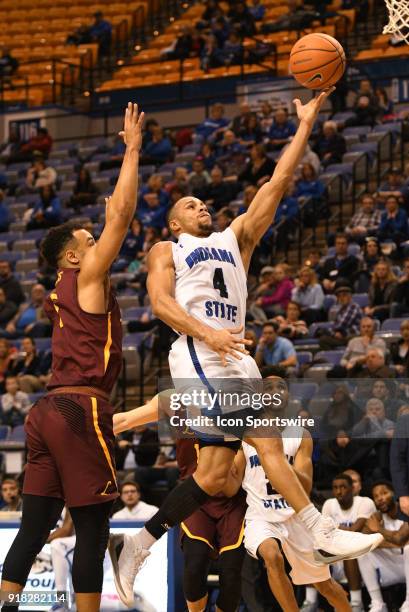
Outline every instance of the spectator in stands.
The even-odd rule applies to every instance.
[[[278,150],[288,143],[295,134],[296,130],[295,124],[289,119],[288,111],[286,107],[281,107],[274,112],[274,119],[268,134],[270,141],[270,145],[273,150]]]
[[[358,126],[368,126],[373,127],[375,124],[379,113],[379,109],[377,105],[377,101],[373,102],[368,95],[359,95],[354,105],[353,110],[354,115],[350,117],[346,120],[344,125],[345,127]]]
[[[354,496],[359,495],[362,490],[362,480],[361,476],[357,471],[350,469],[348,470],[344,470],[344,473],[348,474],[351,478],[353,483],[353,494]]]
[[[31,406],[31,403],[27,394],[20,390],[19,383],[17,377],[13,375],[8,375],[5,380],[5,388],[6,392],[1,396],[1,411],[0,420],[3,425],[7,425],[11,427],[22,425]]]
[[[278,335],[279,325],[275,322],[266,322],[263,326],[263,331],[258,344],[255,359],[259,368],[266,366],[277,366],[285,373],[290,373],[297,365],[297,359],[295,350],[291,341],[287,338],[282,337]]]
[[[246,118],[242,127],[240,128],[239,133],[240,144],[245,147],[250,147],[262,141],[262,133],[257,117],[256,113],[250,113]]]
[[[395,378],[396,374],[394,370],[385,365],[385,356],[383,351],[378,348],[372,348],[367,353],[365,362],[363,364],[359,364],[351,371],[350,375],[351,377],[360,379],[359,390],[357,390],[357,397],[364,397],[370,394],[372,387],[372,383],[370,379],[389,378]],[[362,381],[361,379],[368,379],[368,383]]]
[[[3,393],[5,392],[5,378],[9,371],[9,369],[12,359],[13,355],[16,351],[15,347],[11,347],[7,339],[0,338],[0,392]]]
[[[296,184],[295,197],[304,200],[310,197],[316,200],[322,199],[325,193],[325,185],[317,176],[315,169],[310,163],[304,163],[301,172],[301,177],[297,180]]]
[[[253,16],[251,12],[247,6],[245,0],[236,0],[235,2],[230,4],[230,9],[228,13],[228,16],[233,27],[239,32],[241,36],[250,36],[254,34],[256,30]]]
[[[43,285],[46,290],[52,290],[55,286],[57,278],[56,270],[48,263],[42,255],[40,250],[38,257],[38,268],[36,276],[37,283]]]
[[[367,401],[365,409],[365,413],[361,420],[355,425],[352,431],[353,436],[357,438],[386,438],[391,439],[393,435],[395,423],[394,422],[386,418],[384,404],[379,398],[372,398]]]
[[[100,162],[99,169],[100,171],[107,170],[119,167],[122,165],[123,156],[125,151],[125,144],[121,136],[117,135],[114,140],[113,144],[109,151],[110,155],[109,159],[103,160]],[[154,125],[157,125],[156,120]]]
[[[141,252],[143,248],[144,238],[144,230],[143,225],[138,218],[134,218],[131,223],[129,230],[121,249],[120,253],[120,257],[125,259],[130,263],[134,258],[137,255]]]
[[[76,212],[80,212],[83,206],[94,205],[96,202],[99,191],[93,182],[89,170],[83,167],[81,167],[78,172],[76,183],[74,187],[74,192],[69,201],[69,206],[75,209]]]
[[[326,121],[323,125],[322,135],[318,138],[317,143],[314,148],[320,159],[323,166],[326,167],[331,164],[341,163],[343,156],[346,151],[346,143],[344,137],[338,133],[337,125],[335,121]]]
[[[5,261],[0,259],[0,286],[4,291],[6,296],[6,300],[10,301],[19,306],[25,299],[25,295],[21,287],[20,282],[16,279],[12,273],[10,261]]]
[[[268,157],[267,157],[264,146],[260,144],[252,145],[250,152],[250,160],[245,169],[239,176],[239,181],[259,187],[270,179],[274,171],[276,165],[274,161]]]
[[[201,147],[199,157],[201,157],[204,163],[205,170],[209,172],[213,168],[216,163],[216,156],[214,150],[214,146],[208,142],[204,142]]]
[[[317,277],[313,269],[305,265],[298,273],[298,277],[295,282],[295,286],[292,290],[291,299],[300,305],[302,316],[308,324],[321,320],[323,316],[323,312],[324,294],[321,285],[317,282]]]
[[[170,194],[171,190],[176,187],[183,191],[187,191],[188,187],[188,170],[184,166],[180,166],[175,168],[172,180],[165,185],[164,189]]]
[[[196,127],[195,134],[199,141],[207,140],[211,136],[213,137],[221,135],[225,131],[230,121],[224,117],[224,106],[220,103],[214,103],[210,109],[210,116],[207,118],[200,124]]]
[[[273,320],[279,324],[278,334],[291,339],[292,340],[303,338],[308,335],[308,329],[305,321],[301,319],[301,310],[299,305],[293,301],[287,303],[286,316],[276,316]]]
[[[141,493],[139,484],[133,481],[125,481],[120,488],[120,499],[123,505],[122,509],[114,513],[112,517],[113,520],[125,520],[145,522],[151,518],[158,510],[156,506],[148,504],[141,500]]]
[[[163,187],[163,177],[159,174],[152,174],[145,185],[143,185],[140,191],[140,195],[138,205],[138,209],[148,209],[152,202],[156,203],[158,199],[160,207],[166,208],[169,203],[169,194]]]
[[[43,187],[55,186],[57,178],[57,171],[52,167],[47,165],[42,155],[35,154],[32,165],[27,171],[26,180],[26,187],[28,192],[38,192]]]
[[[225,66],[237,65],[242,63],[243,59],[243,48],[241,40],[239,34],[233,29],[229,34],[227,39],[225,42],[221,51],[221,55],[223,62]]]
[[[249,6],[249,11],[251,12],[252,16],[255,21],[262,21],[265,14],[265,7],[260,0],[252,0],[252,4],[253,5]]]
[[[142,151],[151,140],[152,140],[153,132],[154,127],[159,126],[159,124],[156,119],[150,118],[145,121],[143,134],[142,145]],[[121,137],[119,137],[116,139],[124,145],[123,149],[125,149],[125,146]]]
[[[35,156],[36,152],[40,152],[44,158],[47,158],[52,148],[53,140],[49,133],[47,128],[43,127],[39,127],[36,134],[30,138],[27,142],[21,145],[20,149],[20,153],[17,154],[12,162],[9,157],[8,163],[18,163],[18,162],[31,160]]]
[[[396,392],[395,381],[387,380],[376,379],[373,383],[370,396],[381,400],[384,406],[386,415],[388,419],[395,421],[396,419],[397,412],[402,403],[402,401]]]
[[[388,196],[385,205],[385,210],[382,214],[381,221],[378,232],[378,237],[381,242],[393,242],[399,247],[401,243],[409,239],[409,233],[408,218],[406,212],[400,207],[398,199],[396,196]]]
[[[27,225],[28,230],[49,228],[57,225],[62,222],[61,211],[61,203],[59,198],[54,190],[52,186],[44,186],[40,188],[40,199],[36,202],[32,211],[30,219]]]
[[[274,119],[272,106],[269,101],[263,100],[261,104],[260,110],[258,115],[260,126],[264,135],[267,136]]]
[[[376,196],[381,203],[386,203],[387,198],[394,196],[398,199],[399,203],[405,207],[409,202],[409,188],[405,181],[405,178],[398,168],[392,168],[388,174],[388,180],[380,186]]]
[[[352,283],[359,268],[359,260],[353,255],[348,255],[348,241],[345,234],[338,234],[335,239],[335,255],[325,259],[323,264],[319,270],[319,276],[322,281],[322,285],[327,292],[332,292],[335,288],[337,279],[348,279],[348,282]]]
[[[234,131],[228,128],[223,134],[223,138],[219,143],[217,147],[217,162],[219,163],[224,161],[230,158],[236,152],[240,152],[245,151],[245,147],[239,141]]]
[[[349,372],[358,365],[364,364],[369,350],[373,348],[379,348],[384,354],[386,351],[386,345],[384,340],[375,336],[375,321],[369,317],[365,316],[360,320],[360,336],[350,339],[344,353],[339,366],[335,366],[328,377],[341,376],[347,376]]]
[[[15,155],[20,152],[21,142],[20,133],[18,128],[14,127],[10,123],[9,132],[9,136],[7,140],[0,145],[0,162],[5,164],[14,163],[11,161],[7,161],[10,159],[12,160]]]
[[[377,104],[380,112],[380,119],[383,121],[389,121],[395,118],[394,112],[394,108],[393,101],[389,97],[385,89],[378,86],[375,90],[375,96],[377,100]]]
[[[152,164],[159,165],[171,160],[172,150],[172,145],[170,139],[164,135],[163,130],[160,126],[154,126],[152,130],[152,139],[146,146],[142,154],[141,164]]]
[[[362,316],[361,308],[352,300],[352,291],[349,285],[341,285],[336,288],[335,293],[337,300],[338,309],[336,315],[331,331],[326,330],[320,335],[319,342],[321,350],[329,350],[346,345],[350,336],[356,335],[359,331],[359,327]]]
[[[223,172],[219,166],[215,166],[210,173],[211,180],[205,188],[204,199],[207,206],[211,207],[217,211],[222,207],[226,205],[234,198],[235,190],[235,186],[233,183],[225,181],[223,176]]]
[[[351,397],[347,386],[341,385],[337,385],[333,393],[330,404],[324,411],[320,424],[321,439],[335,439],[339,431],[350,432],[355,424],[362,418],[362,412],[358,406],[354,403]]]
[[[242,102],[240,105],[240,110],[239,114],[234,117],[231,123],[231,129],[237,137],[239,136],[241,131],[245,126],[247,122],[249,117],[252,113],[251,105],[247,102]]]
[[[256,300],[256,304],[263,309],[267,316],[272,316],[283,313],[286,311],[288,304],[291,300],[292,290],[294,287],[294,283],[288,275],[285,266],[278,264],[274,269],[273,284],[272,291],[269,295],[261,296]]]
[[[0,84],[2,89],[5,84],[11,84],[11,77],[17,72],[19,65],[19,61],[12,54],[8,47],[3,46],[0,50]]]
[[[13,302],[9,300],[7,300],[6,295],[4,289],[0,287],[0,327],[4,329],[7,324],[13,317],[16,313],[17,309],[17,305]]]
[[[2,500],[4,504],[0,509],[3,512],[18,512],[22,511],[22,505],[23,501],[21,496],[20,487],[17,479],[10,477],[5,477],[2,482],[1,488],[1,492]]]
[[[139,208],[136,213],[138,218],[143,226],[155,228],[161,230],[166,226],[166,213],[167,207],[161,204],[160,195],[157,191],[145,194],[143,200],[146,201],[147,205]],[[168,194],[166,194],[167,200],[168,198]]]
[[[170,190],[169,195],[169,205],[172,206],[180,199],[185,196],[188,195],[188,190],[185,188],[176,185]]]
[[[144,426],[136,429],[139,443],[135,446],[135,436],[133,450],[137,467],[135,473],[135,480],[140,483],[143,492],[148,490],[156,481],[167,481],[168,489],[172,489],[175,485],[179,475],[176,460],[160,451],[157,431]]]
[[[359,274],[358,273],[357,291],[366,293],[369,289],[370,283],[374,268],[381,258],[380,246],[378,240],[375,238],[366,238],[362,251]]]
[[[390,317],[400,317],[409,314],[409,258],[406,258],[403,263],[403,271],[402,275],[398,278],[390,313]]]
[[[222,50],[228,38],[230,30],[230,25],[228,21],[223,14],[219,14],[216,18],[212,20],[211,27],[211,32],[216,39],[219,50]]]
[[[216,220],[218,231],[223,231],[230,226],[235,217],[234,213],[227,205],[217,212],[216,216]]]
[[[397,286],[397,280],[395,275],[392,270],[390,263],[385,259],[379,260],[374,269],[368,295],[369,299],[369,305],[364,310],[365,314],[382,321],[388,318],[390,310],[394,297]]]
[[[361,244],[366,237],[375,235],[380,225],[382,212],[377,208],[375,208],[375,199],[368,193],[362,195],[360,202],[360,206],[349,222],[345,229],[346,235],[352,240]]]
[[[294,183],[290,182],[288,187],[283,197],[280,202],[276,212],[274,219],[274,224],[278,224],[281,220],[285,219],[289,220],[293,218],[298,214],[299,208],[299,202],[296,196],[296,192]]]
[[[312,166],[314,170],[316,175],[318,176],[321,167],[321,163],[319,158],[317,154],[312,150],[308,143],[305,149],[303,156],[300,161],[300,163],[297,168],[295,173],[295,177],[299,178],[302,172],[303,167],[306,163]],[[280,158],[286,150],[290,144],[285,145],[280,153]]]
[[[9,228],[10,220],[10,212],[7,203],[6,203],[4,191],[0,188],[0,232],[7,232]]]
[[[204,161],[202,157],[196,157],[192,164],[192,171],[188,177],[188,183],[189,189],[194,196],[199,197],[205,193],[207,186],[210,182],[210,176],[205,167]]]
[[[46,292],[44,286],[36,283],[31,290],[31,301],[21,304],[16,314],[7,325],[6,332],[0,331],[0,335],[7,338],[20,338],[29,334],[34,337],[48,334],[51,329],[50,322],[44,311],[44,304],[46,297]]]
[[[320,266],[320,262],[322,255],[320,250],[315,248],[314,248],[309,251],[306,259],[304,263],[305,266],[310,268],[315,271],[317,274]]]
[[[42,376],[46,376],[46,371],[43,366],[48,365],[37,351],[34,339],[30,337],[24,337],[21,342],[22,353],[16,355],[11,363],[9,370],[11,375],[17,377],[19,386],[22,391],[29,393],[33,393],[38,391],[44,387]]]
[[[391,344],[390,349],[391,362],[392,362],[399,376],[409,377],[409,319],[403,320],[400,327],[401,337],[398,341]]]
[[[378,100],[373,88],[372,83],[369,79],[362,79],[359,84],[359,87],[356,93],[356,101],[358,101],[361,96],[366,96],[369,98],[371,105],[376,107],[378,104]]]
[[[186,59],[191,56],[192,48],[192,31],[190,26],[183,26],[170,46],[165,49],[161,52],[161,57],[169,60]]]
[[[112,25],[108,20],[104,19],[103,13],[100,11],[96,11],[93,16],[94,18],[94,23],[89,27],[88,31],[91,41],[97,42],[99,46],[99,56],[108,56],[110,51],[112,34]]]
[[[223,55],[217,40],[216,36],[213,34],[208,34],[205,38],[203,47],[200,52],[200,67],[204,72],[208,72],[210,68],[215,68],[219,67],[223,65]]]

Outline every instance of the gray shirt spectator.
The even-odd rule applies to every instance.
[[[365,414],[361,421],[354,426],[352,430],[353,437],[370,438],[392,438],[395,426],[394,422],[385,417],[385,409],[382,401],[376,398],[372,398],[367,401]]]
[[[365,362],[367,353],[370,349],[377,348],[386,353],[386,345],[383,339],[374,336],[375,328],[375,324],[374,320],[367,317],[361,318],[360,327],[360,331],[361,335],[351,339],[348,343],[340,364],[348,369],[350,369],[358,364],[362,364]]]

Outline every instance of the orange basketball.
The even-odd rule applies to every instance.
[[[303,37],[296,42],[291,51],[289,65],[290,71],[299,84],[310,89],[325,89],[335,84],[343,75],[346,65],[346,60],[345,53],[342,46],[335,38],[323,33],[312,33]]]

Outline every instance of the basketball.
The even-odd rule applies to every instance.
[[[312,33],[303,37],[296,42],[291,51],[289,65],[290,71],[299,84],[307,88],[320,90],[325,89],[337,83],[344,73],[346,62],[345,53],[340,43],[334,38],[326,34],[320,33]]]

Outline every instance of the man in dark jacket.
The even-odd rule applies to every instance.
[[[399,500],[400,509],[401,513],[399,518],[403,520],[409,521],[409,415],[405,414],[398,419],[391,447],[390,462],[390,470],[396,495]]]
[[[10,263],[7,261],[0,261],[0,287],[5,291],[6,299],[12,302],[18,306],[26,300],[25,296],[20,284],[18,280],[14,278],[11,269]]]
[[[318,272],[320,279],[325,290],[330,293],[334,291],[336,282],[340,279],[347,279],[350,285],[354,280],[354,277],[358,270],[359,262],[355,256],[348,254],[348,241],[346,235],[342,234],[337,234],[335,241],[335,256],[326,258]]]

